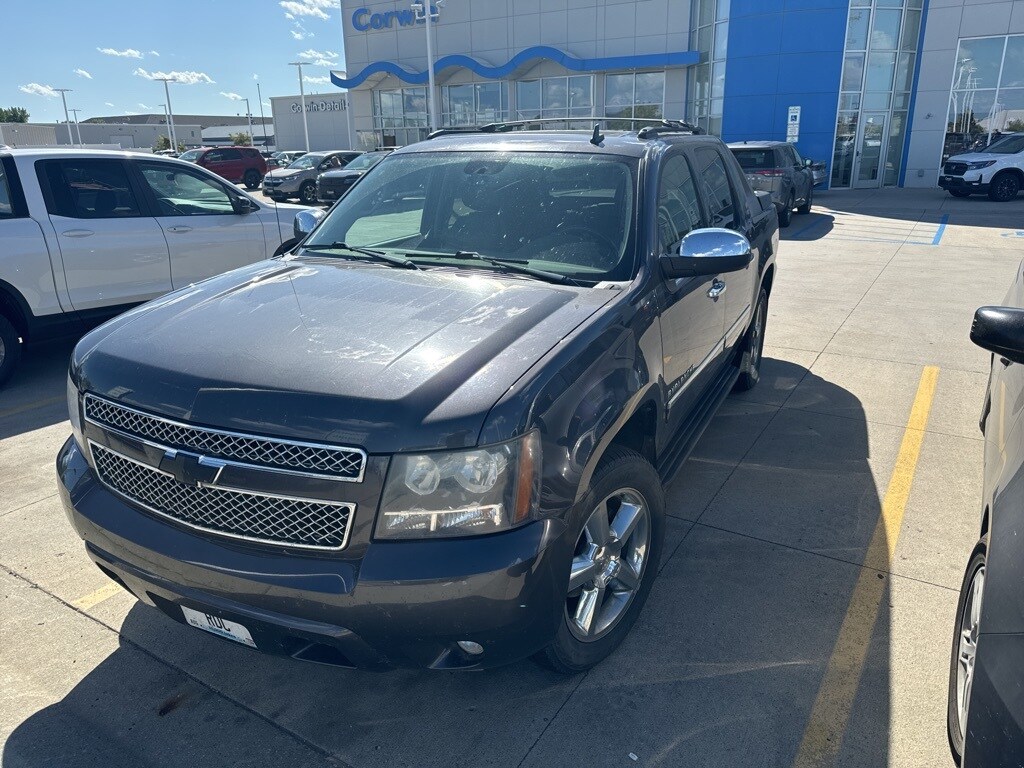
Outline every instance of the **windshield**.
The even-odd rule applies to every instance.
[[[486,269],[496,268],[481,262],[455,258],[458,252],[473,252],[485,257],[512,260],[528,267],[583,281],[630,280],[635,262],[630,250],[638,161],[632,158],[564,153],[520,152],[424,153],[389,156],[346,195],[303,245],[328,247],[336,243],[400,254],[419,264],[444,264]]]
[[[178,156],[178,160],[179,159],[191,162],[195,162],[204,150],[198,149],[193,149],[195,150],[190,150],[183,153]]]
[[[345,168],[347,170],[367,170],[377,164],[387,153],[365,153],[353,159]]]
[[[326,155],[324,154],[306,154],[291,163],[287,166],[290,169],[308,169],[316,166],[325,159]]]
[[[994,142],[988,147],[981,152],[985,153],[1006,154],[1015,154],[1024,151],[1024,134],[1015,134],[1003,138]]]

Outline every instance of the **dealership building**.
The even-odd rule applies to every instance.
[[[985,144],[1002,133],[1024,130],[1024,1],[930,0],[480,0],[446,0],[432,15],[436,126],[460,126],[536,118],[605,117],[684,118],[729,141],[774,139],[793,141],[804,157],[829,163],[831,187],[933,186],[945,156]],[[426,137],[429,124],[426,23],[407,3],[342,0],[346,70],[331,73],[339,106],[330,111],[306,112],[311,135],[319,121],[330,122],[339,142],[352,125],[354,146],[404,145]],[[280,147],[284,127],[274,108]],[[347,114],[346,90],[350,91],[352,114]]]

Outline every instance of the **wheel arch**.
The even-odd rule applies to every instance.
[[[30,334],[31,311],[26,301],[17,289],[5,281],[0,280],[0,314],[4,315],[15,327],[24,342]]]

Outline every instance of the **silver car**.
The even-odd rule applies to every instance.
[[[790,224],[794,208],[800,214],[809,213],[812,205],[814,184],[813,161],[803,159],[792,144],[778,141],[737,142],[728,145],[739,162],[752,188],[756,191],[769,191],[777,208],[780,227],[785,227]]]
[[[343,167],[362,153],[357,151],[327,151],[306,153],[285,167],[272,170],[264,177],[262,190],[264,195],[276,201],[283,201],[296,196],[303,204],[315,204],[317,200],[316,195],[316,184],[317,176],[324,171]]]

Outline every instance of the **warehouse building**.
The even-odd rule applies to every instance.
[[[728,140],[791,140],[804,157],[829,163],[831,187],[934,186],[943,159],[952,153],[983,145],[1005,132],[1024,130],[1024,0],[993,2],[965,0],[675,0],[452,0],[432,6],[435,118],[429,120],[426,23],[408,3],[342,0],[346,70],[330,75],[337,88],[351,90],[353,132],[356,146],[403,145],[425,138],[429,128],[537,118],[618,117],[682,117]],[[344,125],[348,117],[341,111],[335,125]]]

